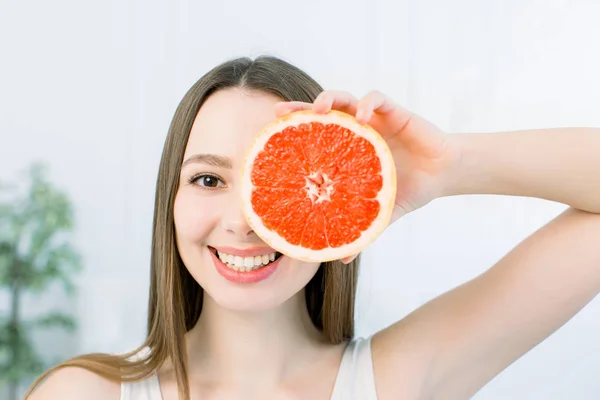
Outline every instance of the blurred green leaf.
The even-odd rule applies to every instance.
[[[76,328],[76,322],[74,318],[68,315],[62,313],[57,311],[38,317],[26,324],[32,328],[43,328],[45,329],[58,327],[66,330],[72,333]]]
[[[0,383],[7,383],[13,387],[23,380],[40,374],[48,367],[36,352],[29,335],[35,329],[61,329],[72,333],[76,328],[76,322],[74,318],[59,311],[54,311],[27,321],[22,320],[18,306],[20,297],[26,293],[40,293],[53,284],[60,284],[69,295],[75,293],[71,276],[82,269],[81,257],[73,245],[71,236],[75,225],[72,206],[66,193],[55,187],[47,177],[47,168],[44,164],[36,163],[29,168],[27,179],[18,179],[19,185],[9,185],[0,182],[0,289],[5,288],[9,290],[11,308],[8,315],[0,315]]]

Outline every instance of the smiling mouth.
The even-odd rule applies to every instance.
[[[227,267],[232,270],[238,272],[251,272],[265,267],[278,260],[283,254],[279,252],[273,252],[268,254],[244,257],[224,253],[209,246],[209,250]]]

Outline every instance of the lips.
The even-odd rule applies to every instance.
[[[270,277],[276,270],[283,256],[279,256],[273,261],[264,266],[253,267],[253,269],[241,271],[239,267],[235,270],[235,265],[231,266],[221,260],[217,254],[217,249],[209,247],[211,258],[216,269],[219,274],[229,281],[234,283],[243,284],[257,283]],[[245,257],[257,257],[259,255],[269,254],[264,252],[266,248],[245,250],[239,250],[227,248],[231,253],[227,254],[237,253],[236,257],[241,257],[243,253]],[[250,256],[251,253],[255,256]],[[267,251],[272,249],[266,249]]]

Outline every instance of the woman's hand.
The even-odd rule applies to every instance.
[[[370,125],[385,139],[392,153],[396,165],[397,187],[395,205],[390,224],[402,216],[423,206],[438,197],[442,196],[460,157],[460,152],[457,146],[448,139],[448,135],[426,120],[402,108],[380,92],[371,92],[360,101],[347,92],[331,91],[324,91],[315,99],[314,103],[292,102],[281,102],[276,105],[276,114],[281,116],[294,111],[311,109],[318,113],[325,113],[333,109],[348,113],[355,116],[358,122]],[[343,259],[346,264],[356,256]]]

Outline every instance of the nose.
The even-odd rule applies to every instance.
[[[235,235],[238,239],[242,240],[246,240],[255,236],[255,233],[247,222],[242,212],[238,209],[233,211],[226,212],[221,219],[221,225],[224,230],[231,234]]]

